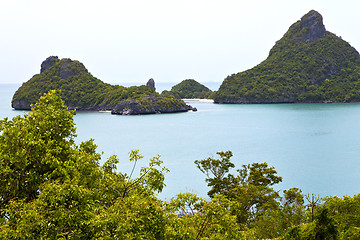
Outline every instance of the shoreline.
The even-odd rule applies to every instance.
[[[189,102],[194,101],[205,102],[214,103],[214,100],[212,99],[201,99],[197,98],[195,99],[181,99],[184,101],[191,101]]]

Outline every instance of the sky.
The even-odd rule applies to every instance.
[[[324,24],[327,30],[340,36],[359,51],[360,47],[360,0],[303,0],[299,1],[285,0],[141,0],[63,0],[59,1],[41,0],[0,0],[0,83],[24,83],[40,71],[40,66],[43,60],[52,55],[82,62],[92,75],[108,83],[145,83],[151,78],[160,83],[178,83],[186,79],[194,79],[199,82],[221,82],[229,75],[249,69],[266,59],[271,48],[285,33],[291,25],[312,9],[318,11],[323,17]]]

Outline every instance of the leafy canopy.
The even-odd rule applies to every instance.
[[[156,193],[161,192],[164,186],[164,175],[168,170],[161,166],[162,162],[159,156],[150,159],[149,166],[140,168],[140,176],[136,178],[131,177],[134,170],[130,175],[116,172],[116,165],[119,161],[116,156],[112,156],[101,167],[99,163],[101,155],[96,152],[96,146],[91,139],[78,145],[74,142],[76,128],[73,119],[74,111],[69,111],[55,90],[41,97],[30,113],[16,117],[11,120],[4,119],[0,123],[0,239],[37,239],[41,237],[47,239],[64,238],[85,239],[111,239],[116,238],[163,239],[165,232],[165,215],[161,203],[156,197]],[[137,150],[130,152],[130,160],[136,162],[143,158]]]
[[[76,129],[73,121],[74,111],[69,111],[56,91],[51,91],[41,98],[30,113],[11,119],[0,120],[0,239],[203,239],[360,239],[360,197],[328,197],[324,199],[306,196],[306,206],[301,190],[296,187],[283,191],[285,197],[281,197],[272,187],[282,181],[274,168],[265,163],[246,164],[234,171],[235,166],[230,159],[234,156],[231,151],[216,153],[220,157],[194,161],[196,165],[206,176],[206,181],[211,188],[208,194],[212,197],[208,200],[191,193],[179,193],[168,201],[160,201],[155,195],[164,189],[164,175],[167,171],[158,155],[150,159],[148,165],[137,170],[138,162],[144,160],[137,149],[129,153],[129,159],[134,165],[130,173],[121,173],[116,168],[120,160],[115,156],[111,156],[103,165],[98,164],[102,155],[96,153],[96,146],[93,139],[75,145]]]

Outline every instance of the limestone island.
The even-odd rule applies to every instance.
[[[214,97],[214,103],[317,103],[340,102],[360,102],[360,57],[358,52],[346,41],[325,29],[322,16],[318,12],[311,10],[298,21],[293,24],[284,35],[273,47],[270,51],[266,60],[249,70],[228,76],[223,82]]]
[[[196,111],[198,109],[186,104],[183,100],[170,96],[163,96],[155,91],[155,83],[153,79],[148,80],[147,85],[127,87],[116,85],[107,84],[91,75],[81,62],[72,60],[67,58],[60,59],[56,56],[51,56],[42,62],[40,73],[35,75],[21,86],[15,93],[12,100],[12,107],[17,110],[30,110],[32,105],[45,93],[51,90],[59,90],[59,94],[69,109],[75,109],[79,111],[111,111],[112,114],[127,115],[151,114],[162,113],[172,113],[192,111]]]

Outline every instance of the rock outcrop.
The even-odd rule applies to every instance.
[[[67,79],[72,76],[76,75],[77,73],[72,72],[71,69],[71,60],[69,60],[65,61],[65,62],[61,64],[59,72],[59,77],[63,79]]]
[[[58,56],[51,56],[49,57],[45,60],[42,62],[41,67],[40,73],[42,73],[47,70],[51,68],[53,66],[59,61]]]
[[[149,114],[170,113],[182,112],[193,111],[197,111],[197,109],[189,105],[183,104],[180,107],[179,105],[175,106],[162,106],[158,104],[159,99],[156,97],[150,97],[145,100],[152,103],[144,106],[141,101],[140,102],[134,99],[126,101],[124,101],[114,107],[111,111],[112,114],[127,115],[136,115]]]
[[[147,83],[146,85],[151,89],[155,91],[156,91],[155,84],[155,82],[153,78],[150,78]]]
[[[295,31],[298,32],[305,31],[297,39],[298,41],[313,42],[323,37],[325,37],[326,33],[326,31],[325,26],[324,26],[322,17],[318,12],[314,11],[310,11],[310,12],[301,18],[300,25],[300,29]]]

